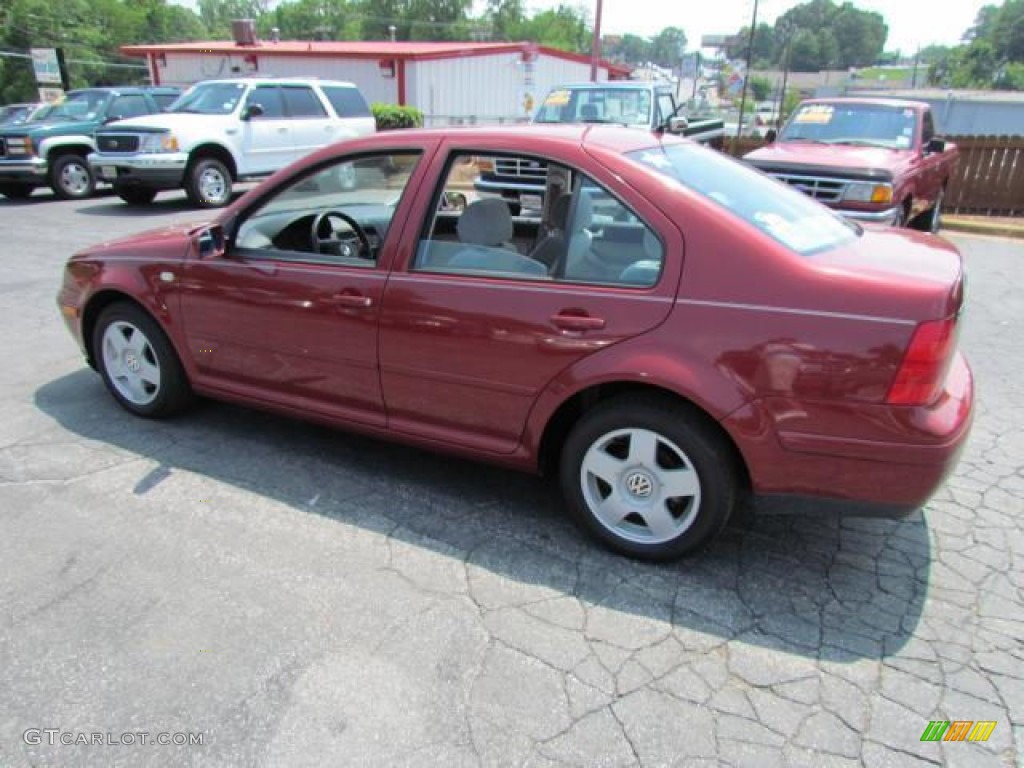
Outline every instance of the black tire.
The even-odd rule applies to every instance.
[[[185,188],[189,200],[194,206],[207,209],[223,207],[230,202],[232,193],[232,178],[226,166],[217,159],[208,157],[198,159],[192,163],[186,171]]]
[[[119,197],[126,203],[130,205],[147,205],[153,202],[157,194],[157,191],[149,188],[136,186],[119,186],[114,188],[115,193]]]
[[[85,158],[76,154],[66,154],[56,157],[52,162],[49,173],[49,181],[51,189],[59,198],[67,200],[80,200],[90,197],[95,190],[96,181],[93,172]]]
[[[937,235],[941,228],[942,208],[946,190],[945,184],[940,190],[934,204],[925,218],[923,230]]]
[[[26,199],[31,195],[34,190],[34,185],[15,183],[0,183],[0,194],[10,199],[19,200]]]
[[[192,391],[180,360],[167,336],[153,318],[136,305],[120,301],[105,308],[98,318],[92,337],[92,350],[94,359],[106,387],[120,405],[133,414],[147,418],[160,418],[172,415],[187,407],[192,401]],[[146,364],[155,367],[159,374],[155,385],[137,388],[135,397],[128,394],[132,387],[129,377],[145,376],[136,371]],[[122,340],[127,348],[122,356],[117,350],[116,339]],[[112,366],[120,364],[122,373]]]
[[[738,473],[731,449],[707,418],[688,405],[658,397],[627,395],[606,402],[589,411],[576,423],[562,447],[560,470],[561,489],[571,515],[582,528],[614,551],[636,558],[657,561],[679,557],[703,546],[723,529],[736,502]],[[669,496],[668,482],[678,482],[694,489],[687,495]],[[602,521],[599,501],[609,501],[604,517],[620,518],[614,527]],[[589,467],[609,466],[607,483],[596,471],[584,470],[584,462]],[[644,447],[652,448],[650,461],[643,463]]]

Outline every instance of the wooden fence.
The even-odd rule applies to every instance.
[[[961,136],[950,138],[960,149],[960,161],[947,190],[944,208],[947,213],[1000,216],[1024,216],[1024,137]],[[740,138],[735,153],[738,157],[763,145],[760,139]],[[731,148],[731,138],[726,144]]]

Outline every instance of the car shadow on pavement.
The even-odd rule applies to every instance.
[[[220,210],[205,210],[198,208],[189,202],[187,198],[181,195],[167,197],[157,197],[152,203],[144,205],[134,205],[128,204],[116,197],[109,201],[93,205],[82,205],[76,212],[83,215],[127,218],[132,217],[142,218],[167,213],[191,213],[199,217],[213,218],[219,214]],[[233,195],[232,202],[245,193],[240,192]]]
[[[901,521],[804,515],[756,516],[743,509],[707,551],[670,564],[644,564],[611,554],[579,533],[563,514],[554,484],[531,476],[291,420],[231,405],[203,402],[183,416],[169,421],[144,421],[130,415],[113,403],[96,374],[84,369],[48,383],[36,390],[35,404],[69,432],[151,460],[158,465],[129,490],[141,496],[180,469],[292,506],[298,512],[321,515],[453,558],[502,578],[505,585],[536,585],[607,610],[604,615],[628,614],[652,619],[657,627],[673,626],[711,647],[729,640],[809,658],[844,663],[881,658],[898,652],[914,633],[921,616],[929,579],[930,549],[927,527],[920,514]]]

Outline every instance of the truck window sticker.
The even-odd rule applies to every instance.
[[[909,148],[911,144],[911,137],[908,135],[903,135],[895,138],[895,144],[897,148]]]
[[[566,90],[552,91],[546,98],[544,102],[544,106],[564,106],[568,104],[570,99],[570,93]]]
[[[794,123],[819,124],[827,124],[831,122],[834,115],[834,108],[830,105],[810,105],[799,112],[794,119]]]

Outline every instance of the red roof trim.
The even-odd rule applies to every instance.
[[[368,43],[363,41],[347,42],[320,42],[286,41],[275,43],[261,41],[254,45],[239,45],[230,40],[186,43],[129,45],[120,47],[120,51],[127,56],[143,57],[164,53],[230,55],[244,55],[254,53],[265,56],[367,59],[392,58],[402,60],[435,60],[474,57],[504,53],[524,53],[531,50],[556,58],[586,64],[590,63],[590,57],[527,42],[494,43],[382,42]],[[628,75],[628,68],[601,60],[600,65],[608,69],[610,75]]]

